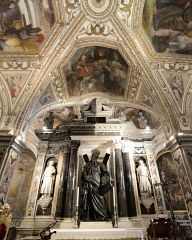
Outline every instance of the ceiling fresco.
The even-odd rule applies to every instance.
[[[137,128],[141,129],[145,129],[146,127],[150,127],[151,129],[155,129],[159,127],[160,125],[159,121],[156,119],[149,113],[140,109],[133,108],[129,107],[119,107],[119,106],[115,108],[114,115],[115,118],[119,118],[120,121],[132,121]]]
[[[29,71],[5,71],[1,73],[4,79],[8,85],[9,90],[12,98],[14,101],[19,96],[23,88],[23,87],[27,80],[31,72]]]
[[[52,84],[49,84],[46,88],[42,94],[35,107],[36,110],[42,107],[57,101],[56,93],[55,92],[53,86],[52,88]]]
[[[160,126],[160,122],[149,113],[143,110],[137,108],[125,107],[114,106],[113,109],[113,113],[112,118],[118,118],[120,122],[127,122],[125,121],[133,122],[135,126],[139,129],[146,129],[146,127],[150,127],[152,129],[156,129]],[[60,107],[60,108],[47,111],[35,118],[35,119],[32,124],[33,128],[42,128],[44,125],[44,119],[51,114],[54,116],[54,128],[58,127],[60,125],[73,122],[76,118],[82,119],[82,118],[81,114],[76,114],[79,113],[79,108],[75,106],[69,106],[67,107]]]
[[[55,128],[60,125],[70,122],[76,115],[74,113],[74,108],[70,106],[68,107],[64,107],[56,109],[51,110],[53,111],[48,111],[40,115],[36,118],[35,119],[32,124],[33,128],[42,128],[44,125],[44,119],[52,113],[54,117],[54,125],[53,127]]]
[[[123,96],[124,94],[126,80],[128,73],[128,65],[118,51],[110,48],[95,46],[80,48],[74,55],[66,66],[63,67],[62,70],[66,78],[68,90],[70,96],[80,96],[88,93],[97,92],[110,93],[108,94],[119,96]]]
[[[145,0],[144,12],[143,23],[144,28],[150,39],[156,51],[162,53],[167,52],[165,53],[188,54],[192,54],[192,11],[191,4],[192,4],[190,0]]]
[[[185,90],[189,81],[189,79],[191,76],[191,74],[182,74],[184,73],[177,71],[179,72],[173,73],[175,72],[163,72],[164,77],[167,79],[167,82],[169,85],[174,98],[177,102],[177,103],[181,108],[183,103]]]
[[[53,25],[55,20],[54,15],[52,4],[50,0],[1,0],[0,3],[0,51],[9,52],[33,52],[37,51],[40,45],[44,40],[49,33],[50,29]]]

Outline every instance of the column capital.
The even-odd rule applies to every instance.
[[[78,149],[80,145],[80,141],[78,140],[72,140],[71,143],[71,149],[73,150],[77,149],[76,150]]]

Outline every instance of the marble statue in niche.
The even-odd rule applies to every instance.
[[[138,184],[141,196],[143,194],[147,194],[149,196],[153,195],[152,194],[151,182],[150,178],[149,171],[145,163],[144,164],[144,160],[140,158],[139,160],[139,164],[136,170],[138,182]]]
[[[136,170],[136,175],[138,190],[140,205],[142,214],[151,214],[155,213],[154,203],[154,199],[153,194],[151,177],[149,171],[148,167],[144,158],[145,157],[137,157],[135,161],[136,167],[135,172]]]
[[[39,199],[37,202],[37,215],[49,215],[51,214],[51,210],[54,193],[57,170],[56,165],[57,165],[57,161],[55,158],[51,158],[49,159],[48,160],[45,169],[42,175],[39,193]]]
[[[106,202],[105,196],[104,196],[111,188],[110,176],[105,163],[104,162],[100,163],[97,161],[100,154],[100,151],[97,149],[93,149],[91,153],[92,153],[91,159],[89,162],[88,158],[84,167],[81,178],[82,197],[81,204],[81,208],[82,212],[80,217],[82,221],[106,221],[110,219],[111,218]]]
[[[49,197],[49,198],[53,195],[54,187],[55,177],[56,173],[56,169],[54,165],[54,161],[50,161],[48,164],[48,165],[45,169],[44,173],[43,173],[41,189],[40,190],[40,194],[42,195],[42,199],[43,198]]]

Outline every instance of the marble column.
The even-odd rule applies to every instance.
[[[65,204],[65,208],[64,215],[65,218],[71,218],[75,217],[75,202],[77,177],[77,153],[80,143],[81,142],[77,140],[73,140],[72,142],[71,140],[71,150],[70,157],[68,175],[67,186],[66,197],[67,195],[67,200]]]
[[[136,207],[135,196],[134,190],[132,177],[131,166],[129,155],[129,153],[125,152],[123,154],[124,172],[125,178],[125,182],[126,194],[127,198],[126,198],[128,210],[129,216],[135,216],[137,215],[136,211]]]
[[[66,203],[66,197],[67,181],[69,164],[70,150],[69,146],[68,148],[66,148],[64,152],[61,152],[58,161],[58,175],[57,180],[55,186],[56,186],[55,191],[55,197],[52,210],[53,214],[58,217],[63,217],[64,209],[64,207]]]
[[[122,157],[122,153],[121,149],[115,149],[115,158],[116,174],[116,178],[117,196],[118,212],[118,216],[121,217],[128,217],[128,213],[126,197],[125,181],[124,176],[123,161]]]

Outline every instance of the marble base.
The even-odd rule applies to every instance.
[[[139,238],[143,239],[146,235],[146,229],[148,228],[151,218],[158,217],[164,217],[167,215],[140,215],[140,216],[128,218],[118,218],[118,228],[113,228],[112,222],[80,222],[79,228],[75,228],[75,223],[74,219],[69,218],[61,219],[57,219],[58,221],[51,231],[56,231],[57,233],[52,235],[52,240],[73,239],[77,240],[80,239],[113,239],[128,238],[126,239],[133,238]],[[43,217],[36,217],[35,219],[32,217],[27,217],[22,220],[17,228],[18,236],[17,240],[38,240],[41,238],[30,235],[37,235],[40,230],[55,220],[50,217]]]
[[[78,240],[85,239],[94,240],[98,239],[100,240],[105,239],[109,240],[114,239],[127,239],[125,240],[132,239],[139,239],[144,240],[144,235],[142,229],[137,228],[121,229],[106,229],[97,228],[93,229],[54,229],[57,233],[53,235],[52,236],[51,240],[64,240],[66,239],[71,240],[73,239]]]
[[[100,222],[102,221],[98,222],[94,221],[95,222],[80,222],[80,224],[79,228],[82,229],[111,229],[113,228],[112,223],[113,222]]]

